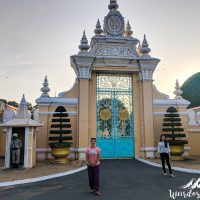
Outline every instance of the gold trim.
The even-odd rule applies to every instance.
[[[123,121],[125,121],[129,119],[129,113],[127,109],[121,109],[118,114],[119,119]]]
[[[102,109],[100,112],[100,116],[101,120],[110,120],[111,118],[111,113],[109,109]]]

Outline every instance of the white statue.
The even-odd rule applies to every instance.
[[[192,110],[190,109],[188,112],[188,116],[189,120],[188,121],[188,125],[193,125],[191,126],[196,125],[197,125],[196,118],[196,113]]]

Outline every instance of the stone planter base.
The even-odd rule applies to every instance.
[[[176,161],[184,160],[184,157],[182,156],[184,152],[184,145],[170,145],[170,151],[171,149],[170,156],[171,154],[170,159],[175,161],[178,160]]]
[[[61,164],[65,164],[69,161],[68,160],[66,157],[70,154],[69,148],[65,147],[61,148],[52,148],[51,151],[52,156],[54,157],[57,163]]]

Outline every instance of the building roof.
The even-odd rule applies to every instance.
[[[28,112],[27,103],[25,99],[24,94],[21,101],[22,102],[20,102],[18,110],[15,118],[1,125],[0,126],[7,127],[36,127],[43,126],[43,124],[41,124],[36,121],[31,119],[29,114]]]

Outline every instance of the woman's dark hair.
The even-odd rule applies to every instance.
[[[167,148],[167,144],[166,137],[165,136],[164,144],[165,144],[165,148]],[[166,135],[161,134],[160,137],[160,141],[162,141],[162,136],[164,136]]]
[[[95,140],[96,143],[96,138],[92,138],[91,137],[90,142],[93,140]]]

